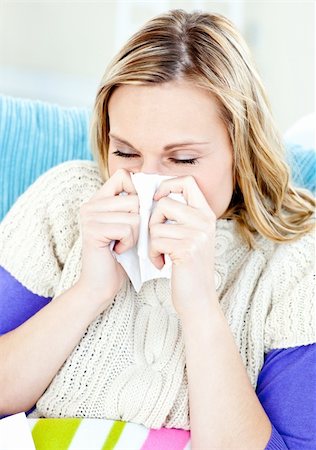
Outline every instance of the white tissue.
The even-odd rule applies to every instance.
[[[119,255],[113,249],[115,241],[112,241],[110,248],[114,256],[123,267],[131,281],[136,291],[139,292],[143,283],[151,279],[164,278],[171,279],[171,271],[172,263],[168,255],[165,255],[165,264],[161,270],[157,269],[150,260],[148,255],[149,243],[149,232],[148,225],[150,217],[156,203],[153,199],[155,192],[162,181],[174,177],[155,174],[136,173],[131,175],[132,180],[139,198],[139,207],[140,221],[139,238],[137,243],[134,247]],[[169,197],[181,202],[186,203],[182,194],[170,193]],[[166,221],[170,223],[173,221]]]

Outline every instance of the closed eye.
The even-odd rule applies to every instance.
[[[176,164],[194,164],[198,163],[197,158],[185,159],[181,159],[169,158],[171,162],[172,162]],[[124,153],[118,150],[114,151],[111,153],[119,157],[126,158],[135,158],[139,157],[139,155],[131,153]]]

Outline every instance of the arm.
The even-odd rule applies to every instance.
[[[228,328],[220,316],[216,318],[216,314],[212,313],[208,319],[205,314],[198,318],[187,318],[183,323],[186,350],[189,387],[192,440],[193,450],[195,445],[207,448],[207,441],[215,445],[214,438],[219,435],[221,428],[225,434],[230,430],[232,439],[236,439],[236,443],[232,440],[230,445],[224,441],[218,441],[219,448],[234,448],[239,445],[243,449],[287,450],[292,449],[312,450],[316,448],[316,429],[315,420],[316,404],[315,400],[316,386],[316,344],[285,349],[273,350],[268,353],[258,378],[256,396],[249,382],[245,377],[246,373]],[[272,423],[272,431],[269,439],[269,419]]]
[[[29,409],[35,404],[84,333],[87,327],[105,307],[99,303],[91,300],[91,294],[86,292],[76,283],[74,286],[55,299],[20,326],[0,337],[0,414],[11,414]]]
[[[214,254],[216,230],[215,217],[191,177],[179,178],[164,181],[155,194],[157,205],[152,215],[150,224],[151,238],[151,260],[159,268],[161,254],[168,254],[173,262],[171,283],[173,304],[181,319],[186,353],[192,444],[194,449],[215,447],[224,450],[240,448],[247,450],[262,449],[267,445],[269,450],[287,448],[278,435],[252,387],[228,324],[219,304],[215,287],[214,272]],[[310,233],[303,236],[300,240],[279,246],[270,265],[271,281],[273,285],[271,302],[273,306],[266,320],[264,345],[268,349],[286,347],[290,336],[297,342],[310,342],[314,335],[313,317],[314,235]],[[161,199],[171,192],[184,192],[188,206],[176,202],[166,197],[162,203]],[[175,225],[165,225],[165,219],[175,220]]]
[[[214,270],[214,262],[216,226],[216,217],[196,183],[192,177],[179,177],[163,181],[157,190],[154,199],[158,202],[150,220],[151,243],[150,258],[158,268],[162,254],[168,254],[173,262],[171,279],[172,301],[182,323],[187,368],[192,448],[196,450],[213,448],[226,450],[240,448],[246,450],[263,449],[269,440],[272,426],[253,389],[226,319],[220,307],[215,287]],[[175,201],[165,196],[172,192],[183,192],[187,205]],[[172,224],[165,224],[165,218],[176,222]]]
[[[226,450],[240,448],[245,450],[264,449],[268,442],[272,431],[272,426],[252,387],[227,322],[215,298],[205,310],[197,310],[195,315],[181,315],[186,356],[187,374],[188,378],[192,449],[210,448],[211,444],[214,448]]]
[[[40,397],[80,339],[91,322],[110,305],[126,279],[126,274],[110,252],[109,245],[115,239],[120,252],[133,246],[138,233],[138,199],[129,174],[125,171],[119,171],[92,196],[88,202],[71,204],[77,191],[90,185],[77,183],[85,174],[85,170],[77,170],[76,162],[56,167],[39,178],[18,200],[2,222],[0,228],[0,263],[7,273],[13,274],[8,280],[20,281],[23,289],[17,295],[14,288],[9,292],[6,279],[0,277],[0,310],[10,311],[13,327],[8,327],[6,323],[0,326],[4,335],[0,337],[0,414],[7,414],[29,409]],[[75,241],[81,238],[82,248],[81,271],[79,279],[74,285],[70,282],[63,288],[59,285],[65,265]],[[19,303],[25,310],[29,308],[28,313],[20,320]],[[123,190],[132,195],[124,196],[115,195]],[[48,304],[44,306],[50,295],[55,298]],[[86,176],[93,183],[93,175]],[[77,192],[78,198],[83,196]]]
[[[262,405],[272,422],[274,427],[273,436],[265,450],[273,450],[279,448],[310,450],[316,449],[316,425],[315,421],[316,409],[316,344],[274,350],[270,351],[265,357],[265,361],[258,378],[256,392]],[[274,445],[273,441],[283,443],[283,447]]]

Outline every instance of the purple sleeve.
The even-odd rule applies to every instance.
[[[51,298],[47,298],[36,295],[27,289],[8,272],[4,268],[0,266],[0,335],[8,332],[18,327],[42,308],[50,302]]]
[[[4,268],[0,266],[0,336],[16,328],[36,313],[43,307],[50,302],[51,298],[38,296],[27,289],[8,272]],[[26,412],[30,413],[34,408]],[[0,419],[4,417],[6,416],[0,416]]]
[[[272,424],[272,433],[265,450],[316,450],[316,444],[316,344],[270,351],[265,357],[264,364],[258,378],[256,393]]]

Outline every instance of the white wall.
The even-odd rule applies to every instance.
[[[141,2],[137,1],[56,1],[0,0],[0,92],[10,95],[41,99],[71,106],[91,106],[100,79],[109,60],[131,34],[148,19],[154,15],[171,8],[180,7],[188,10],[203,9],[224,14],[231,18],[243,33],[253,52],[256,63],[268,91],[277,122],[282,132],[303,115],[314,111],[315,86],[315,9],[314,2],[297,1],[279,2],[235,1],[225,2],[166,0]]]

